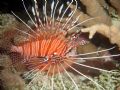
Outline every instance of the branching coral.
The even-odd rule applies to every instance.
[[[100,23],[104,23],[108,25],[111,25],[111,19],[110,18],[106,13],[103,8],[102,6],[101,8],[101,6],[97,0],[80,0],[86,7],[86,8],[88,15],[90,15],[92,17],[99,17],[101,18],[95,20]]]
[[[96,20],[91,20],[91,21],[84,24],[82,25],[89,26],[90,26],[96,23],[103,23],[109,25],[111,25],[111,19],[107,14],[103,8],[98,1],[94,0],[80,0],[86,7],[87,12],[86,15],[83,11],[77,10],[74,16],[75,18],[80,15],[79,20],[79,22],[81,22],[89,18],[94,17],[100,17],[95,19]],[[73,10],[76,8],[73,6],[70,8]]]
[[[86,14],[85,11],[77,9],[73,16],[72,20],[76,20],[74,19],[78,18],[78,22],[79,22],[83,23],[79,25],[82,26],[88,27],[93,25],[102,23],[107,25],[111,25],[112,24],[111,19],[111,18],[106,12],[103,7],[103,5],[106,5],[107,7],[107,5],[104,0],[102,0],[98,2],[98,0],[80,0],[80,3],[81,1],[83,5],[85,5],[86,10]],[[71,11],[74,11],[76,7],[74,6],[76,5],[71,5],[70,7]],[[76,32],[76,28],[78,30],[79,28],[80,27],[77,28],[77,27],[69,32],[71,33],[72,32]],[[91,19],[92,18],[94,19]]]
[[[83,32],[89,32],[89,37],[90,39],[93,38],[94,34],[97,32],[107,37],[108,39],[109,37],[110,42],[113,44],[117,44],[119,47],[120,49],[120,40],[119,36],[120,38],[120,33],[119,29],[118,29],[114,26],[109,26],[102,24],[96,24],[98,25],[93,25],[93,26],[80,30]]]

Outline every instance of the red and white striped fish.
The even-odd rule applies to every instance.
[[[28,12],[26,8],[23,0],[22,0],[24,8],[25,8],[26,12],[31,20],[35,27],[34,29],[33,29],[20,19],[16,14],[12,12],[15,16],[25,24],[25,25],[34,33],[29,35],[29,41],[26,42],[22,44],[17,46],[13,46],[11,50],[15,52],[19,52],[24,58],[25,61],[24,61],[29,69],[33,69],[33,68],[37,67],[37,69],[41,69],[42,68],[46,65],[48,64],[47,68],[43,70],[48,70],[48,69],[51,64],[54,63],[53,68],[57,64],[61,62],[61,60],[63,64],[64,62],[64,59],[67,59],[69,60],[69,57],[67,56],[70,52],[70,50],[75,49],[75,47],[81,43],[82,45],[86,44],[85,40],[83,38],[81,41],[79,38],[80,38],[79,35],[75,34],[75,33],[71,36],[68,38],[66,37],[67,31],[68,30],[72,29],[71,28],[67,28],[74,23],[68,23],[75,12],[77,8],[77,0],[76,3],[76,7],[75,11],[69,14],[69,17],[66,23],[60,23],[62,20],[69,7],[66,10],[62,16],[62,17],[59,16],[61,14],[63,8],[63,4],[60,8],[59,11],[59,15],[58,15],[57,20],[61,20],[58,22],[55,18],[56,10],[59,3],[59,1],[56,2],[56,6],[54,0],[53,1],[51,5],[51,19],[48,19],[46,9],[47,1],[45,1],[45,5],[43,7],[44,12],[43,13],[45,16],[43,22],[40,18],[40,16],[38,10],[37,2],[38,1],[34,0],[34,5],[32,8],[33,14],[35,18],[34,17],[34,21]],[[56,73],[59,71],[55,70]],[[74,2],[72,1],[70,4],[71,4]],[[71,66],[72,63],[69,62]],[[79,43],[77,42],[79,39]],[[49,72],[52,73],[52,72],[53,71]],[[77,21],[72,21],[75,22]],[[55,60],[58,59],[60,60]],[[64,66],[67,67],[69,66]],[[61,70],[63,70],[62,68]],[[74,53],[75,55],[75,52]],[[66,60],[65,61],[67,62]]]
[[[19,52],[23,58],[21,61],[26,67],[29,71],[36,70],[47,73],[47,75],[51,75],[52,77],[56,76],[54,75],[60,73],[61,75],[62,71],[66,72],[68,76],[71,80],[73,83],[75,87],[75,90],[80,90],[75,81],[71,77],[68,73],[66,69],[69,68],[70,68],[79,74],[83,76],[91,81],[102,90],[106,90],[104,88],[95,81],[85,75],[72,66],[72,64],[73,64],[101,71],[112,73],[113,72],[105,70],[98,68],[94,68],[96,67],[89,66],[76,62],[76,60],[81,60],[95,58],[104,58],[102,57],[96,57],[82,58],[79,56],[86,55],[101,52],[107,51],[113,49],[113,48],[108,49],[100,51],[90,53],[82,54],[77,54],[76,51],[76,47],[79,45],[83,45],[89,43],[85,39],[80,37],[80,30],[76,30],[74,33],[69,35],[68,32],[85,22],[76,23],[78,22],[79,15],[75,20],[72,21],[72,18],[76,12],[78,7],[78,3],[77,0],[72,0],[71,2],[67,2],[68,5],[65,9],[64,4],[60,5],[60,1],[58,0],[52,0],[51,6],[50,8],[50,12],[47,12],[47,5],[50,4],[48,0],[44,0],[43,8],[43,12],[41,14],[39,11],[38,5],[36,0],[33,0],[32,13],[34,17],[32,18],[25,5],[24,0],[22,0],[25,11],[30,19],[31,21],[34,26],[34,28],[31,27],[20,18],[13,12],[12,12],[14,16],[22,22],[32,33],[29,33],[19,29],[15,29],[26,35],[28,35],[28,39],[29,41],[24,42],[21,44],[16,46],[12,46],[11,49],[12,52]],[[75,3],[75,10],[70,12],[67,14],[68,10],[69,12],[70,7],[73,3],[74,1]],[[68,16],[65,20],[65,22],[62,22],[65,15],[69,15]],[[53,81],[54,83],[53,77],[52,80],[52,90],[54,90],[54,86]],[[91,18],[87,20],[86,21],[88,21],[93,19],[95,18]],[[64,89],[66,89],[66,88],[63,84]],[[111,56],[105,56],[108,57],[113,57]],[[50,14],[50,15],[47,14],[51,13]],[[39,17],[43,16],[42,17],[42,18]],[[57,14],[57,18],[56,16]]]

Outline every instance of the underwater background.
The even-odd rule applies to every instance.
[[[64,15],[62,20],[56,20],[56,22],[65,23],[71,24],[72,21],[77,20],[74,24],[75,28],[71,30],[66,31],[67,34],[65,38],[71,39],[72,35],[76,34],[81,37],[79,40],[71,43],[75,44],[79,44],[75,48],[75,53],[73,49],[73,54],[81,55],[84,60],[76,60],[71,66],[75,68],[75,70],[67,67],[65,71],[59,72],[59,69],[57,73],[58,74],[46,75],[46,72],[39,72],[35,70],[33,71],[28,71],[25,65],[21,63],[22,58],[18,52],[12,52],[11,49],[12,46],[18,46],[28,41],[28,37],[25,33],[29,33],[28,25],[34,29],[33,24],[28,14],[29,13],[33,19],[35,17],[32,13],[32,7],[34,7],[34,0],[1,0],[0,3],[0,90],[120,90],[120,54],[119,56],[120,50],[120,12],[120,1],[118,0],[61,0],[47,0],[47,4],[46,12],[48,16],[48,20],[52,20],[51,13],[51,8],[52,4],[54,7],[53,10],[55,10],[55,5],[57,5],[56,11],[54,16],[55,20],[58,15],[61,17],[64,13],[66,11],[65,15]],[[46,0],[37,0],[38,8],[40,13],[39,17],[42,21],[43,25],[45,23],[43,18],[45,13],[43,9]],[[63,5],[61,12],[61,14],[58,14],[62,5]],[[84,22],[78,26],[79,22],[80,22]],[[76,9],[76,7],[76,1],[78,5]],[[28,12],[27,14],[25,8],[26,8]],[[69,19],[69,22],[65,21]],[[84,75],[80,75],[81,72]],[[20,30],[16,30],[16,28],[19,29]],[[78,56],[74,58],[79,58]],[[85,54],[90,53],[92,54]],[[53,4],[54,1],[54,5]]]

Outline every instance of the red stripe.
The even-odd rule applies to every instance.
[[[60,43],[58,42],[60,42],[58,38],[57,38],[52,41],[54,42],[51,42],[50,48],[48,52],[48,55],[53,54],[53,51],[54,53],[56,49],[58,44]]]
[[[59,55],[61,55],[61,52],[65,46],[65,44],[63,40],[58,47],[57,50],[56,50]]]
[[[64,46],[61,50],[60,55],[63,56],[64,55],[67,48],[65,44]]]
[[[44,56],[42,57],[47,56],[49,57],[51,54],[57,53],[59,55],[63,55],[67,49],[69,47],[65,45],[67,45],[67,42],[66,44],[65,40],[58,36],[49,36],[49,38],[47,39],[44,37],[42,37],[38,39],[35,41],[30,41],[30,42],[23,45],[21,47],[20,51],[22,51],[22,55],[25,57],[27,54],[27,57],[31,58],[30,57]]]
[[[36,48],[37,46],[36,51],[38,57],[39,55],[39,41],[37,39],[36,44]]]
[[[47,56],[48,50],[49,47],[51,42],[51,38],[47,40],[46,43],[44,51],[45,55],[46,56]]]
[[[43,40],[39,39],[39,46],[38,55],[41,56],[41,41]]]
[[[22,47],[22,51],[23,51],[22,53],[23,57],[25,53],[24,52],[24,44]]]
[[[43,56],[44,58],[45,54],[44,51],[46,40],[43,39],[41,43],[41,56]]]
[[[30,41],[29,45],[30,43],[29,48],[30,46],[30,58],[32,54],[32,46]]]

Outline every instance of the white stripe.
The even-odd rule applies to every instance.
[[[63,3],[60,7],[59,11],[59,15],[60,15],[63,9],[63,5],[64,7]]]
[[[19,46],[18,49],[15,49],[23,55],[23,51],[22,46]]]
[[[54,5],[55,4],[54,0],[53,1],[51,5],[51,19],[53,17],[53,13]]]
[[[30,43],[28,43],[27,45],[28,53],[27,51],[28,55],[28,58],[30,58]]]

